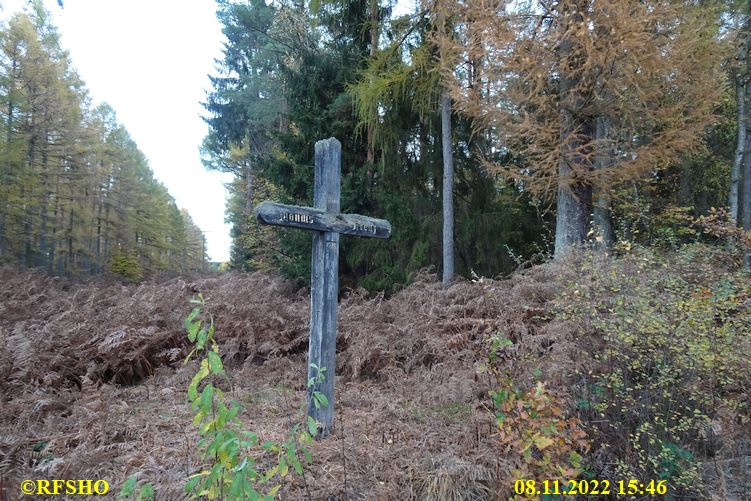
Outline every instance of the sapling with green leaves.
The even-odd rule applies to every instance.
[[[262,442],[255,432],[242,430],[242,422],[238,415],[242,409],[236,401],[227,402],[226,394],[212,383],[214,379],[221,378],[229,382],[219,351],[219,346],[215,338],[215,323],[212,315],[205,311],[207,301],[200,295],[190,302],[196,305],[184,321],[184,327],[194,348],[186,358],[186,363],[193,358],[200,358],[199,368],[188,386],[188,397],[195,415],[193,422],[198,428],[201,437],[197,447],[203,451],[202,458],[210,462],[203,470],[190,476],[184,490],[192,496],[210,499],[272,500],[281,487],[281,480],[285,478],[291,469],[298,475],[303,475],[303,467],[297,452],[302,453],[308,462],[313,459],[303,445],[312,441],[312,432],[300,431],[300,425],[295,425],[284,442],[278,443],[268,440]]]
[[[320,367],[311,362],[310,367],[316,371],[316,376],[308,379],[307,386],[309,390],[318,386],[325,381],[325,375],[326,367]],[[316,409],[320,409],[321,407],[325,407],[329,405],[327,398],[323,392],[312,390],[312,399]]]

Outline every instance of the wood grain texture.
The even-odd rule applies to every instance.
[[[311,296],[311,314],[308,368],[308,379],[317,382],[308,389],[308,415],[319,423],[319,436],[326,437],[333,431],[333,423],[335,396],[334,391],[337,311],[338,295],[338,268],[339,234],[332,231],[317,231],[313,237]],[[340,205],[340,167],[341,145],[334,137],[327,140],[318,141],[315,146],[315,180],[314,203],[315,208],[323,213],[338,213]],[[321,392],[328,401],[328,405],[316,407],[313,397],[313,391]],[[325,368],[324,381],[315,381],[320,368]]]
[[[270,225],[294,227],[314,231],[327,231],[356,236],[380,238],[385,239],[390,237],[392,227],[388,221],[356,214],[331,213],[321,209],[308,207],[282,204],[266,201],[256,205],[254,213],[260,223]]]

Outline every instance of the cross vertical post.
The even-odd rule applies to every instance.
[[[320,231],[313,234],[312,250],[311,313],[308,365],[308,380],[315,382],[308,390],[307,400],[308,408],[308,415],[321,424],[320,435],[325,437],[333,430],[336,333],[338,289],[338,265],[339,233],[334,231]],[[340,206],[341,144],[336,138],[317,141],[315,147],[314,208],[335,214],[339,212]],[[328,405],[317,407],[313,397],[313,391],[322,393],[328,401]],[[325,369],[322,382],[318,376],[320,369]]]

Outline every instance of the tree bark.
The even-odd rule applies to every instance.
[[[561,155],[558,167],[558,189],[555,246],[554,256],[557,260],[583,244],[587,237],[592,215],[592,187],[589,182],[577,176],[577,171],[585,171],[591,169],[591,163],[582,147],[591,142],[593,133],[592,124],[581,112],[584,100],[580,86],[582,66],[581,56],[574,45],[571,35],[567,35],[571,23],[582,23],[584,8],[581,1],[561,2],[559,7],[561,20],[560,27],[562,35],[559,48],[560,92],[560,110],[561,118],[560,133]]]
[[[561,182],[558,189],[555,247],[554,256],[557,260],[583,244],[587,237],[589,226],[589,220],[592,213],[592,187],[586,184],[567,186]],[[571,169],[562,162],[559,172],[562,176],[568,173]]]
[[[594,207],[594,222],[597,234],[596,235],[597,239],[596,248],[603,251],[610,251],[615,241],[615,237],[612,219],[610,197],[601,186],[598,193],[597,202]],[[613,159],[613,151],[607,144],[607,140],[610,127],[610,120],[606,117],[598,117],[596,122],[595,131],[596,142],[598,150],[596,155],[595,164],[595,169],[604,169],[612,165]]]
[[[751,231],[751,202],[751,175],[751,155],[745,155],[742,176],[742,210],[741,218],[742,228],[746,231]],[[748,270],[751,269],[751,254],[747,251],[744,257],[744,269]],[[751,151],[751,135],[747,134],[746,141],[746,151]],[[747,127],[751,128],[751,124],[747,121]]]
[[[444,288],[448,287],[453,279],[454,273],[454,240],[453,185],[454,170],[453,165],[451,121],[451,99],[446,89],[444,89],[441,96],[442,149],[443,153],[443,277],[442,282]]]
[[[245,193],[244,222],[246,225],[249,218],[250,218],[253,210],[253,202],[255,183],[255,177],[252,164],[250,161],[246,161],[245,170]]]
[[[751,231],[751,155],[744,153],[743,169],[742,167],[741,219],[742,228],[746,231]],[[751,134],[748,133],[751,128],[751,114],[747,114],[745,123],[745,127],[747,128],[745,140],[745,152],[751,151]],[[744,269],[748,270],[751,269],[751,255],[747,252],[744,257]],[[751,84],[746,83],[746,89],[747,97],[751,92]]]
[[[678,205],[685,207],[690,207],[695,213],[695,205],[693,185],[694,181],[694,174],[692,170],[691,162],[689,158],[685,158],[681,161],[678,182]]]
[[[377,54],[379,35],[379,30],[378,9],[379,5],[378,0],[369,0],[369,15],[371,41],[370,39],[370,61],[374,60]],[[375,127],[373,123],[369,123],[367,129],[367,143],[366,162],[370,164],[374,163],[374,143]],[[370,182],[372,176],[368,176],[368,181]],[[371,170],[369,166],[369,175]]]
[[[751,73],[751,54],[749,54],[749,44],[751,44],[751,0],[747,2],[746,17],[746,23],[744,27],[745,42],[746,46],[745,53],[745,68],[746,73],[745,84],[745,95],[746,101],[744,106],[746,131],[744,145],[745,143],[742,173],[741,216],[742,226],[745,231],[751,231],[751,154],[747,154],[751,149],[751,134],[748,133],[751,128],[751,113],[749,113],[750,104],[748,101],[751,97],[751,78],[747,78]],[[747,251],[744,257],[743,263],[746,270],[751,269],[751,254]]]
[[[736,80],[737,122],[737,143],[731,173],[731,178],[729,196],[730,218],[737,223],[739,216],[739,186],[741,167],[743,164],[745,154],[746,132],[746,107],[745,84],[740,76]]]

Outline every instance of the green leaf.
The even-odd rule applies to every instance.
[[[229,447],[236,444],[238,440],[237,441],[237,437],[232,437],[225,441],[219,446],[218,451],[221,452],[228,449],[233,449],[233,447]]]
[[[200,383],[209,373],[206,359],[204,359],[198,372],[194,375],[190,384],[188,388],[188,394],[190,401],[195,401],[197,397],[197,388]]]
[[[188,331],[188,338],[191,343],[195,342],[196,336],[201,326],[202,322],[200,320],[198,321],[190,324],[187,329]]]
[[[207,356],[208,360],[208,363],[211,373],[216,374],[221,374],[223,371],[223,365],[220,356],[214,352],[210,351]]]
[[[197,394],[197,389],[198,381],[195,381],[195,377],[194,376],[194,381],[192,381],[188,388],[188,396],[190,401],[192,402],[196,401],[198,395]]]
[[[213,419],[208,421],[199,429],[199,433],[202,435],[206,434],[209,431],[213,428],[215,428],[215,419],[214,421]]]
[[[272,488],[269,491],[267,495],[268,496],[272,498],[276,495],[281,487],[281,485],[277,485]]]
[[[313,436],[317,435],[318,427],[317,422],[312,417],[308,416],[307,418],[308,432]]]
[[[183,362],[183,365],[185,365],[188,363],[195,352],[197,350],[193,349],[186,357]]]
[[[303,474],[303,469],[302,465],[299,460],[298,461],[295,457],[292,461],[290,461],[296,473],[297,474],[302,476]]]
[[[224,393],[221,389],[217,388],[214,389],[216,397],[216,398],[220,400],[224,399],[225,394]],[[222,403],[221,405],[223,405]]]
[[[196,345],[196,349],[201,351],[204,347],[207,339],[207,332],[205,329],[201,329],[198,334],[198,339]]]
[[[124,483],[120,492],[119,491],[119,496],[124,497],[129,497],[134,494],[137,481],[135,476],[130,476]]]
[[[203,418],[204,416],[203,412],[201,412],[199,411],[195,416],[193,420],[193,426],[198,426]]]
[[[49,442],[50,441],[44,440],[37,443],[33,446],[33,451],[38,452],[42,451],[46,446]]]
[[[203,414],[207,415],[211,412],[214,393],[213,392],[213,387],[210,383],[204,387],[200,397],[200,409]]]
[[[194,493],[199,483],[202,479],[202,475],[199,474],[191,476],[184,486],[184,491],[187,493]]]
[[[145,483],[141,488],[138,495],[138,501],[153,501],[155,496],[154,487],[149,483]]]
[[[187,324],[193,321],[200,313],[200,308],[196,307],[191,310],[191,311],[185,320],[185,324]]]
[[[571,451],[569,455],[569,461],[570,465],[577,469],[581,467],[583,459],[583,457],[575,451]]]
[[[329,404],[327,397],[321,392],[317,391],[313,391],[313,399],[316,409],[319,409],[321,407],[327,407]]]
[[[264,484],[266,483],[278,473],[279,469],[279,465],[274,465],[276,466],[271,467],[262,477],[259,482],[259,484]]]

